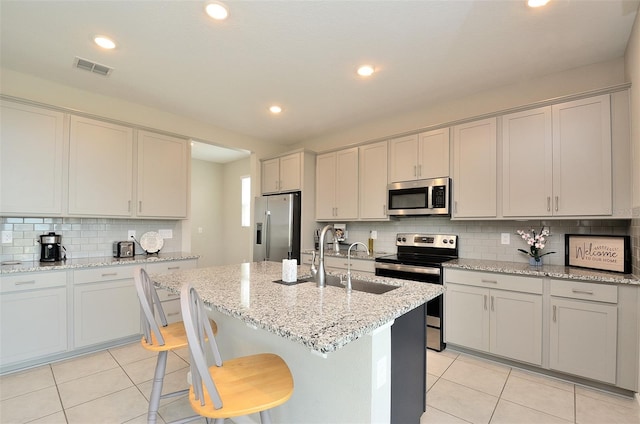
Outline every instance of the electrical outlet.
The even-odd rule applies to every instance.
[[[508,233],[501,233],[501,244],[505,245],[509,245],[510,243],[510,234]]]
[[[2,243],[11,243],[13,242],[12,231],[8,231],[2,231],[1,233]]]
[[[164,239],[171,239],[173,238],[172,231],[171,229],[162,229],[158,230],[159,235]]]
[[[371,238],[373,239],[377,239],[377,231],[371,231]]]
[[[198,227],[198,233],[201,233],[199,234],[203,233],[203,228],[202,227]]]
[[[128,234],[127,239],[130,240],[135,239],[136,235],[136,230],[128,230]]]

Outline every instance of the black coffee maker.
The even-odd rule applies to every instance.
[[[61,235],[58,235],[54,232],[50,232],[46,235],[41,235],[40,238],[41,251],[40,260],[42,262],[54,262],[66,260],[65,250],[61,243]]]

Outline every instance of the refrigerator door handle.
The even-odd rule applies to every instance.
[[[265,220],[265,241],[266,239],[265,246],[266,246],[265,253],[266,257],[265,258],[266,260],[270,260],[270,249],[271,233],[270,235],[271,227],[271,216],[270,211],[266,211],[265,214],[266,215]]]

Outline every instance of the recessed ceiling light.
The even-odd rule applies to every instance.
[[[357,74],[361,76],[366,77],[371,76],[375,71],[373,67],[369,65],[363,65],[357,69]]]
[[[104,36],[97,36],[94,38],[94,42],[99,46],[105,49],[114,49],[116,46],[115,42],[108,38]]]
[[[269,108],[270,112],[274,114],[278,114],[282,112],[282,108],[281,107],[277,105],[274,105]]]
[[[530,7],[535,8],[544,6],[550,1],[548,0],[527,0],[527,5]]]
[[[229,13],[227,6],[222,3],[218,2],[210,2],[205,6],[205,10],[208,15],[212,18],[216,20],[223,20],[227,18]]]

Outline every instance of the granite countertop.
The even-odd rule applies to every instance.
[[[381,294],[372,294],[354,291],[348,296],[343,288],[328,286],[321,289],[313,281],[289,286],[273,282],[281,278],[282,265],[278,262],[256,262],[179,271],[165,275],[150,275],[156,284],[177,293],[183,284],[191,282],[205,303],[222,313],[239,319],[248,325],[258,327],[292,341],[299,343],[312,350],[323,353],[332,352],[384,325],[444,292],[443,286],[410,281],[376,277],[353,273],[353,278],[396,285],[400,288]],[[298,276],[302,279],[301,268],[298,266]]]
[[[627,284],[640,285],[640,279],[632,274],[624,274],[612,272],[592,270],[580,268],[557,265],[552,265],[532,266],[527,263],[522,263],[461,258],[443,263],[443,267],[450,268],[492,272],[522,275],[586,281],[601,283],[620,284]]]
[[[4,263],[0,266],[0,274],[5,274],[29,272],[35,272],[84,268],[110,266],[140,264],[169,261],[180,260],[198,259],[200,255],[194,255],[182,252],[169,252],[150,255],[137,255],[131,258],[98,257],[70,259],[58,262],[50,262],[28,261],[16,263],[12,262]]]

